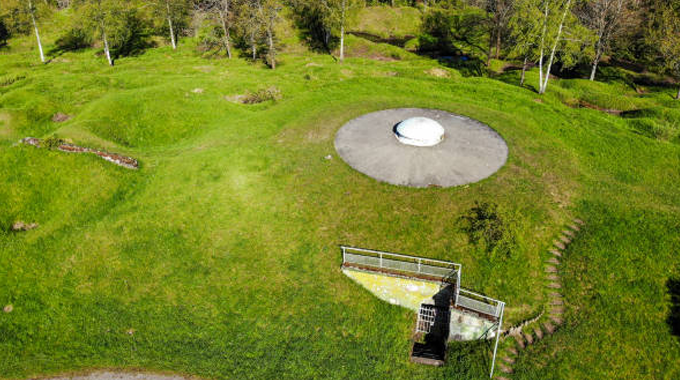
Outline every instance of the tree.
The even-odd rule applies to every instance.
[[[155,0],[154,5],[156,15],[162,17],[163,21],[167,22],[170,40],[173,50],[175,50],[177,46],[178,26],[184,24],[184,20],[188,13],[188,9],[189,3],[185,0]]]
[[[519,85],[523,87],[525,80],[525,74],[529,62],[535,62],[538,58],[538,42],[541,31],[541,14],[534,0],[516,0],[513,5],[515,9],[513,17],[509,21],[508,26],[510,30],[510,37],[513,43],[513,46],[509,54],[510,58],[521,58],[523,62]]]
[[[145,39],[146,35],[144,22],[138,17],[136,4],[130,0],[79,0],[74,2],[78,12],[78,16],[84,29],[89,31],[102,41],[105,55],[110,66],[114,66],[114,58],[123,55],[131,55],[146,47]]]
[[[214,15],[220,26],[223,32],[222,36],[227,54],[228,58],[232,58],[231,43],[231,33],[234,22],[234,10],[236,6],[235,0],[205,0],[203,4],[204,11]],[[247,4],[254,1],[248,0],[246,2]]]
[[[507,24],[513,9],[513,4],[514,0],[487,0],[486,5],[487,18],[489,19],[489,45],[487,57],[487,67],[491,58],[494,45],[495,45],[495,58],[498,59],[500,54],[502,39],[502,35],[507,28]]]
[[[677,9],[673,9],[673,3],[669,3],[660,5],[654,16],[655,22],[649,30],[648,33],[649,42],[657,47],[662,69],[672,75],[680,81],[680,5],[676,4]],[[680,85],[675,99],[680,100]]]
[[[260,18],[262,21],[267,38],[268,49],[267,54],[269,66],[274,70],[276,67],[276,58],[275,35],[274,28],[280,18],[279,14],[282,9],[282,5],[280,0],[260,0]]]
[[[30,28],[34,31],[38,47],[41,62],[45,63],[46,61],[41,39],[39,29],[39,22],[42,17],[49,9],[49,4],[46,2],[36,3],[32,0],[2,0],[1,8],[8,16],[11,20],[8,24],[8,28],[10,32],[27,32]]]
[[[339,61],[344,62],[344,45],[346,29],[355,11],[362,3],[357,0],[321,0],[320,3],[324,5],[327,11],[327,22],[331,25],[331,29],[339,29],[339,38],[340,42],[339,49]]]
[[[251,51],[252,60],[255,61],[257,58],[257,54],[258,44],[262,34],[261,11],[261,0],[246,0],[239,4],[237,22],[242,35],[246,39]]]
[[[591,73],[589,78],[592,82],[595,78],[598,65],[603,55],[608,52],[611,46],[612,39],[618,35],[626,21],[625,17],[629,14],[628,10],[632,4],[633,0],[591,0],[584,3],[577,11],[579,17],[585,26],[592,30],[595,36],[594,41],[595,45],[594,50],[594,55],[591,67]]]

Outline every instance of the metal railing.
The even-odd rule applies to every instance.
[[[458,282],[460,279],[460,274],[461,265],[456,263],[445,261],[412,256],[372,250],[353,247],[341,246],[343,257],[343,266],[348,265],[353,266],[365,267],[369,269],[373,269],[420,275],[423,276],[433,277],[442,280],[450,278],[453,272],[457,272]]]
[[[504,302],[461,288],[459,292],[458,299],[456,305],[497,318],[499,318],[503,308]]]

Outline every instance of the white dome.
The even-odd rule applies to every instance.
[[[399,123],[394,130],[396,138],[403,144],[418,146],[433,146],[441,142],[444,137],[444,128],[437,122],[429,118],[421,117],[414,117],[403,120]]]

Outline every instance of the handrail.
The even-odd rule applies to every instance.
[[[423,260],[435,263],[441,264],[445,264],[460,269],[463,265],[456,263],[447,261],[407,255],[383,251],[374,250],[354,247],[348,246],[340,246],[343,251],[343,253],[347,250],[355,251],[360,252],[388,255],[396,257],[411,259],[416,260]]]

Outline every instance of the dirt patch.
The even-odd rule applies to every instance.
[[[63,113],[59,112],[55,114],[54,114],[52,118],[51,119],[52,122],[60,123],[63,122],[70,120],[72,117],[73,116],[69,115]]]
[[[450,73],[446,70],[441,68],[435,67],[434,67],[429,70],[426,70],[425,73],[429,75],[441,78],[448,78],[450,77]]]
[[[14,223],[13,223],[10,229],[13,232],[20,232],[29,231],[38,227],[38,223],[26,223],[22,221],[18,221]]]
[[[237,103],[242,104],[244,99],[245,99],[246,95],[242,94],[236,94],[234,95],[225,95],[223,98],[228,101],[233,103]]]
[[[593,109],[613,115],[618,116],[620,116],[623,112],[622,110],[612,109],[603,108],[596,105],[594,105],[582,100],[579,101],[579,106],[582,108],[586,108]]]
[[[138,169],[138,160],[115,153],[111,153],[97,150],[60,141],[56,144],[56,149],[63,152],[72,153],[91,153],[96,155],[107,161],[111,162],[117,165],[131,169]],[[34,146],[38,148],[42,148],[44,147],[49,148],[50,146],[46,144],[41,140],[36,138],[28,137],[21,140],[21,143]]]
[[[315,62],[310,62],[305,65],[305,67],[322,67],[322,65],[321,64],[313,63]]]

